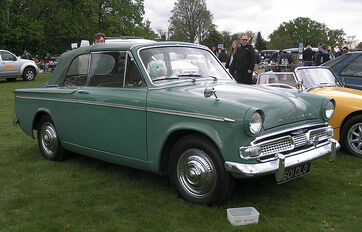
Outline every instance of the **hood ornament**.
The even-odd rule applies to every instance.
[[[215,97],[215,101],[219,101],[219,99],[216,94],[216,89],[215,91],[214,87],[206,87],[204,91],[204,96],[207,98],[211,97],[213,94]]]

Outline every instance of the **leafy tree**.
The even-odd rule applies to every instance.
[[[79,43],[83,39],[92,41],[94,35],[98,32],[102,32],[109,36],[139,36],[153,39],[158,37],[150,27],[150,21],[143,21],[144,9],[143,0],[67,0],[50,1],[48,0],[1,0],[0,16],[1,18],[0,27],[2,34],[0,38],[0,44],[4,48],[19,54],[24,49],[29,50],[33,55],[38,54],[43,57],[47,51],[52,54],[61,53],[70,49],[70,44],[75,42]]]
[[[308,18],[299,17],[295,19],[288,22],[283,22],[270,36],[269,34],[270,41],[269,45],[271,49],[280,49],[293,47],[297,47],[299,43],[303,43],[304,46],[310,45],[315,47],[321,42],[327,45],[333,46],[343,44],[344,39],[343,38],[345,34],[342,29],[338,30],[331,30],[324,24],[319,23]]]
[[[255,49],[259,50],[257,51],[265,50],[266,48],[266,43],[264,39],[262,38],[261,33],[262,32],[258,32],[255,40]]]
[[[209,47],[210,48],[214,46],[217,47],[217,45],[223,43],[222,35],[214,28],[215,29],[211,30],[207,37],[203,40],[199,43]]]
[[[342,29],[338,30],[339,29],[335,30],[328,30],[327,33],[327,40],[326,44],[327,44],[333,47],[338,46],[336,45],[341,46],[345,43],[345,39],[344,38],[346,34],[345,33]]]
[[[171,39],[174,40],[193,42],[200,41],[198,42],[204,41],[215,27],[212,22],[212,15],[206,6],[205,0],[178,0],[175,4],[172,11],[172,15],[170,19],[170,27]]]

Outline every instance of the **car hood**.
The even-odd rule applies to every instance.
[[[299,92],[296,90],[278,91],[272,88],[257,86],[253,86],[238,84],[234,82],[209,82],[205,83],[197,83],[192,85],[166,88],[158,94],[168,95],[167,100],[173,103],[162,106],[160,101],[152,107],[158,107],[181,111],[185,112],[198,113],[220,117],[229,118],[235,120],[243,120],[248,110],[261,110],[264,115],[264,129],[272,128],[280,125],[319,118],[321,106],[323,98],[317,95]],[[208,98],[204,96],[205,88],[214,88],[218,101],[214,95]],[[151,99],[157,94],[151,92]]]
[[[361,101],[362,103],[362,91],[354,89],[341,87],[324,87],[320,88],[312,89],[308,92],[321,95],[335,99],[338,107],[338,104],[344,104],[344,105],[348,104],[356,108],[356,107],[360,109],[362,108]]]
[[[354,89],[341,87],[323,87],[319,88],[312,89],[308,92],[319,94],[326,96],[337,97],[350,98],[354,98],[361,99],[362,95],[362,91]]]

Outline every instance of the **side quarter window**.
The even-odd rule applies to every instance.
[[[123,87],[124,81],[125,72],[126,54],[125,52],[101,52],[97,53],[91,53],[91,60],[89,76],[89,86],[108,87]]]
[[[68,71],[63,85],[66,86],[85,86],[87,83],[87,77],[89,61],[89,54],[85,54],[79,56],[75,58],[70,66]]]
[[[362,77],[362,55],[360,55],[355,59],[341,71],[341,76],[349,76]]]

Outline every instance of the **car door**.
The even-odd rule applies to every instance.
[[[344,66],[341,70],[339,74],[345,84],[346,87],[358,89],[362,90],[362,54],[358,54],[355,56],[351,56],[348,64]]]
[[[19,64],[18,64],[16,56],[6,51],[0,51],[1,60],[0,61],[0,75],[5,77],[12,76],[18,76],[19,74]]]
[[[111,52],[95,52],[91,54],[87,85],[79,88],[77,94],[78,103],[77,116],[77,122],[79,140],[81,145],[90,148],[122,156],[143,160],[147,160],[146,139],[146,103],[147,89],[134,63],[130,59],[128,52],[109,51]]]

